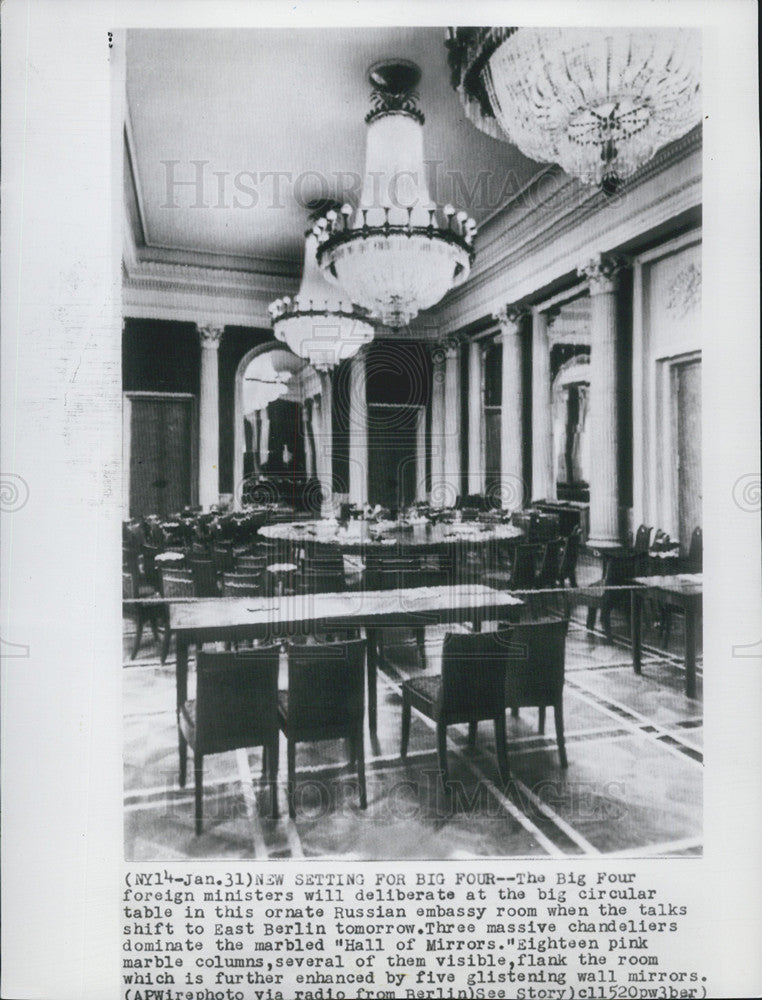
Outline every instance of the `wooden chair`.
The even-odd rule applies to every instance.
[[[606,558],[602,578],[585,590],[585,602],[588,608],[586,623],[588,631],[594,631],[598,609],[601,613],[601,624],[607,639],[611,641],[612,637],[611,622],[611,612],[617,603],[623,606],[630,601],[630,593],[623,591],[612,591],[608,588],[623,586],[630,583],[635,573],[635,553],[628,553]]]
[[[546,543],[542,547],[539,567],[536,574],[534,584],[536,588],[545,590],[554,589],[558,586],[558,578],[560,573],[562,557],[566,542],[564,538],[559,537]],[[527,598],[530,608],[534,613],[553,613],[558,607],[559,595],[546,593],[535,596],[531,595]]]
[[[542,547],[536,544],[521,543],[513,546],[512,559],[509,569],[491,571],[485,574],[484,581],[487,585],[501,589],[522,590],[529,590],[534,588],[536,584],[537,564]]]
[[[141,598],[155,598],[159,596],[155,590],[147,585],[138,583],[135,575],[124,567],[122,575],[123,585],[123,599],[132,602],[125,606],[125,613],[134,618],[136,631],[131,650],[130,659],[134,660],[140,647],[144,627],[146,623],[150,624],[154,639],[157,643],[160,639],[159,626],[165,622],[166,613],[163,605],[154,603],[142,603]]]
[[[701,527],[697,527],[692,532],[687,555],[684,560],[680,560],[679,567],[680,572],[692,574],[702,573],[703,569],[703,532]],[[682,608],[664,601],[661,605],[661,639],[664,649],[668,648],[671,632],[673,613],[682,614]]]
[[[404,681],[402,687],[402,722],[401,755],[404,760],[407,754],[412,707],[436,722],[438,761],[443,784],[448,788],[447,746],[447,727],[454,724],[469,723],[475,736],[478,720],[493,719],[498,763],[502,780],[506,784],[510,776],[506,747],[505,710],[505,674],[508,643],[505,632],[486,632],[482,633],[446,633],[442,654],[442,672],[440,676],[421,675]]]
[[[246,573],[256,573],[261,574],[265,569],[268,563],[267,557],[264,553],[260,554],[255,554],[249,553],[237,557],[235,563],[235,572]]]
[[[262,574],[254,573],[224,573],[222,579],[222,591],[224,597],[257,597],[262,595]]]
[[[387,552],[370,549],[366,553],[363,585],[366,590],[396,590],[421,587],[433,585],[432,571],[423,568],[419,559],[412,556],[398,556]],[[421,666],[425,667],[426,661],[425,638],[425,627],[417,626],[412,629]],[[374,631],[377,643],[379,662],[383,662],[383,627]]]
[[[581,540],[581,530],[578,525],[570,533],[567,537],[564,546],[561,558],[558,575],[558,584],[564,587],[567,581],[572,588],[577,588],[576,569],[579,555]]]
[[[195,828],[197,836],[201,834],[203,821],[203,756],[262,745],[266,750],[271,798],[271,816],[277,819],[278,725],[278,695],[277,686],[280,648],[276,645],[241,652],[199,652],[197,656],[196,698],[185,702],[178,711],[180,785],[185,788],[187,768],[187,748],[189,744],[193,752],[195,795]]]
[[[227,572],[232,572],[236,568],[232,542],[226,541],[214,540],[212,547],[212,558],[217,574],[221,574]]]
[[[351,759],[356,762],[359,790],[360,808],[367,809],[363,737],[366,640],[356,640],[348,642],[290,646],[288,656],[288,690],[279,692],[278,700],[279,724],[287,739],[289,816],[295,819],[296,761],[296,745],[300,742],[313,742],[346,738],[349,742]]]
[[[164,567],[160,571],[162,590],[162,595],[168,599],[177,598],[191,598],[195,596],[195,589],[192,574],[189,569]],[[165,663],[170,649],[171,633],[169,627],[168,607],[164,605],[163,623],[165,631],[161,649],[161,663]]]
[[[553,706],[556,735],[561,766],[566,769],[568,762],[565,747],[563,712],[563,691],[565,671],[565,644],[568,627],[568,618],[522,623],[511,627],[509,635],[511,649],[507,662],[505,680],[506,704],[512,709],[535,706],[539,708],[539,732],[544,735],[546,707]]]
[[[219,596],[217,572],[214,561],[209,558],[203,558],[193,555],[187,560],[193,576],[196,597],[202,598]]]

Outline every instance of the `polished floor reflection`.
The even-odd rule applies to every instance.
[[[384,642],[390,667],[379,675],[378,738],[365,737],[369,809],[359,810],[355,775],[349,768],[342,743],[303,744],[297,749],[297,820],[288,820],[285,795],[285,746],[281,754],[280,795],[281,819],[270,820],[267,787],[261,780],[261,751],[235,751],[205,759],[205,818],[203,835],[194,836],[192,779],[186,789],[178,788],[173,659],[161,666],[155,645],[147,637],[136,661],[129,661],[131,623],[125,625],[124,725],[125,854],[129,860],[164,860],[190,858],[313,858],[382,859],[590,855],[663,856],[701,854],[703,754],[700,660],[698,699],[685,698],[679,622],[665,651],[655,626],[646,629],[642,677],[633,675],[626,620],[615,615],[613,641],[585,630],[580,607],[572,621],[567,638],[565,708],[568,771],[560,768],[550,712],[545,737],[537,733],[537,709],[522,709],[519,717],[506,716],[512,782],[503,790],[495,763],[492,725],[481,723],[475,750],[468,749],[466,726],[449,728],[449,763],[455,791],[447,798],[437,779],[436,741],[432,723],[414,713],[407,761],[400,761],[401,681],[419,668],[412,633],[390,629]],[[443,629],[426,630],[427,671],[438,672]]]

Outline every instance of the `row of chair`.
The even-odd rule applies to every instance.
[[[279,645],[229,652],[198,652],[196,696],[178,708],[179,778],[182,788],[186,783],[188,745],[193,753],[196,834],[203,829],[203,769],[206,756],[245,747],[263,747],[263,776],[269,780],[272,818],[278,817],[277,781],[280,731],[286,737],[289,816],[296,817],[296,744],[347,738],[350,760],[357,770],[360,808],[367,808],[363,739],[366,640],[288,646],[288,689],[278,692]],[[447,633],[443,646],[441,675],[415,675],[402,683],[401,758],[407,758],[412,708],[436,722],[439,771],[448,790],[447,730],[450,725],[469,724],[469,745],[474,747],[479,721],[490,720],[494,726],[498,767],[503,784],[509,781],[505,719],[506,708],[539,707],[541,734],[544,730],[546,707],[553,706],[560,766],[568,767],[564,738],[563,697],[566,619],[531,622],[482,633]]]

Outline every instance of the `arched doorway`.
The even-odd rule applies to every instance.
[[[234,421],[234,504],[239,508],[257,483],[267,483],[272,485],[272,500],[277,498],[276,483],[286,480],[302,483],[317,473],[313,421],[320,411],[320,383],[317,373],[306,361],[298,357],[276,341],[253,348],[242,358],[236,371]],[[266,489],[258,491],[264,496],[269,496]]]

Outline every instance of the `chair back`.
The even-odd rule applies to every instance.
[[[512,589],[532,589],[535,585],[537,556],[539,547],[535,544],[519,544],[514,547],[510,583]]]
[[[701,573],[703,569],[703,532],[701,527],[697,527],[692,531],[686,563],[686,568],[689,573]]]
[[[212,547],[212,558],[217,573],[232,572],[235,568],[232,542],[215,540]]]
[[[262,573],[268,564],[268,560],[266,554],[256,554],[247,553],[247,554],[238,556],[235,565],[235,571],[242,573]]]
[[[339,546],[329,545],[321,545],[317,546],[308,542],[305,546],[305,557],[301,567],[300,576],[300,585],[303,593],[340,592],[346,590],[346,582],[343,557]]]
[[[442,679],[438,711],[440,720],[447,724],[496,718],[505,712],[505,672],[506,658],[510,649],[507,632],[503,631],[476,633],[446,633],[444,641],[442,655]]]
[[[182,568],[164,568],[161,570],[162,590],[162,596],[169,598],[191,597],[195,596],[193,577],[191,570]]]
[[[536,578],[536,586],[544,588],[551,588],[557,585],[560,570],[562,554],[565,544],[565,540],[559,537],[548,542],[544,545],[539,569]]]
[[[651,535],[653,528],[642,524],[638,528],[635,537],[633,548],[637,554],[643,554],[648,552],[650,545]]]
[[[254,573],[250,574],[246,573],[224,573],[222,579],[223,595],[227,597],[249,597],[260,596],[262,593],[262,574]]]
[[[421,568],[420,561],[413,557],[398,556],[382,551],[374,551],[369,549],[366,556],[365,565],[364,585],[366,590],[380,590],[403,589],[426,586],[426,578]]]
[[[192,573],[196,597],[215,597],[220,595],[217,584],[217,572],[213,560],[192,555],[187,559]]]
[[[197,656],[197,677],[195,729],[197,750],[201,753],[216,753],[236,748],[262,745],[272,740],[278,729],[277,702],[277,688],[280,650],[277,645],[230,653],[200,651]]]
[[[576,568],[578,560],[581,540],[581,530],[578,525],[570,533],[567,537],[565,542],[558,574],[558,581],[562,586],[567,579],[571,582],[576,579]]]
[[[353,732],[363,719],[365,682],[364,669],[366,650],[366,640],[333,643],[294,645],[289,650],[287,734],[297,739],[313,739],[337,737]]]
[[[568,626],[568,619],[550,619],[542,621],[529,622],[512,626],[509,633],[510,647],[506,662],[505,684],[507,704],[511,706],[527,706],[555,704],[561,697],[564,681],[565,659],[565,643]]]
[[[161,593],[161,580],[160,573],[155,563],[155,558],[163,550],[160,546],[150,542],[144,542],[142,551],[143,559],[143,576],[146,583],[158,592]]]

